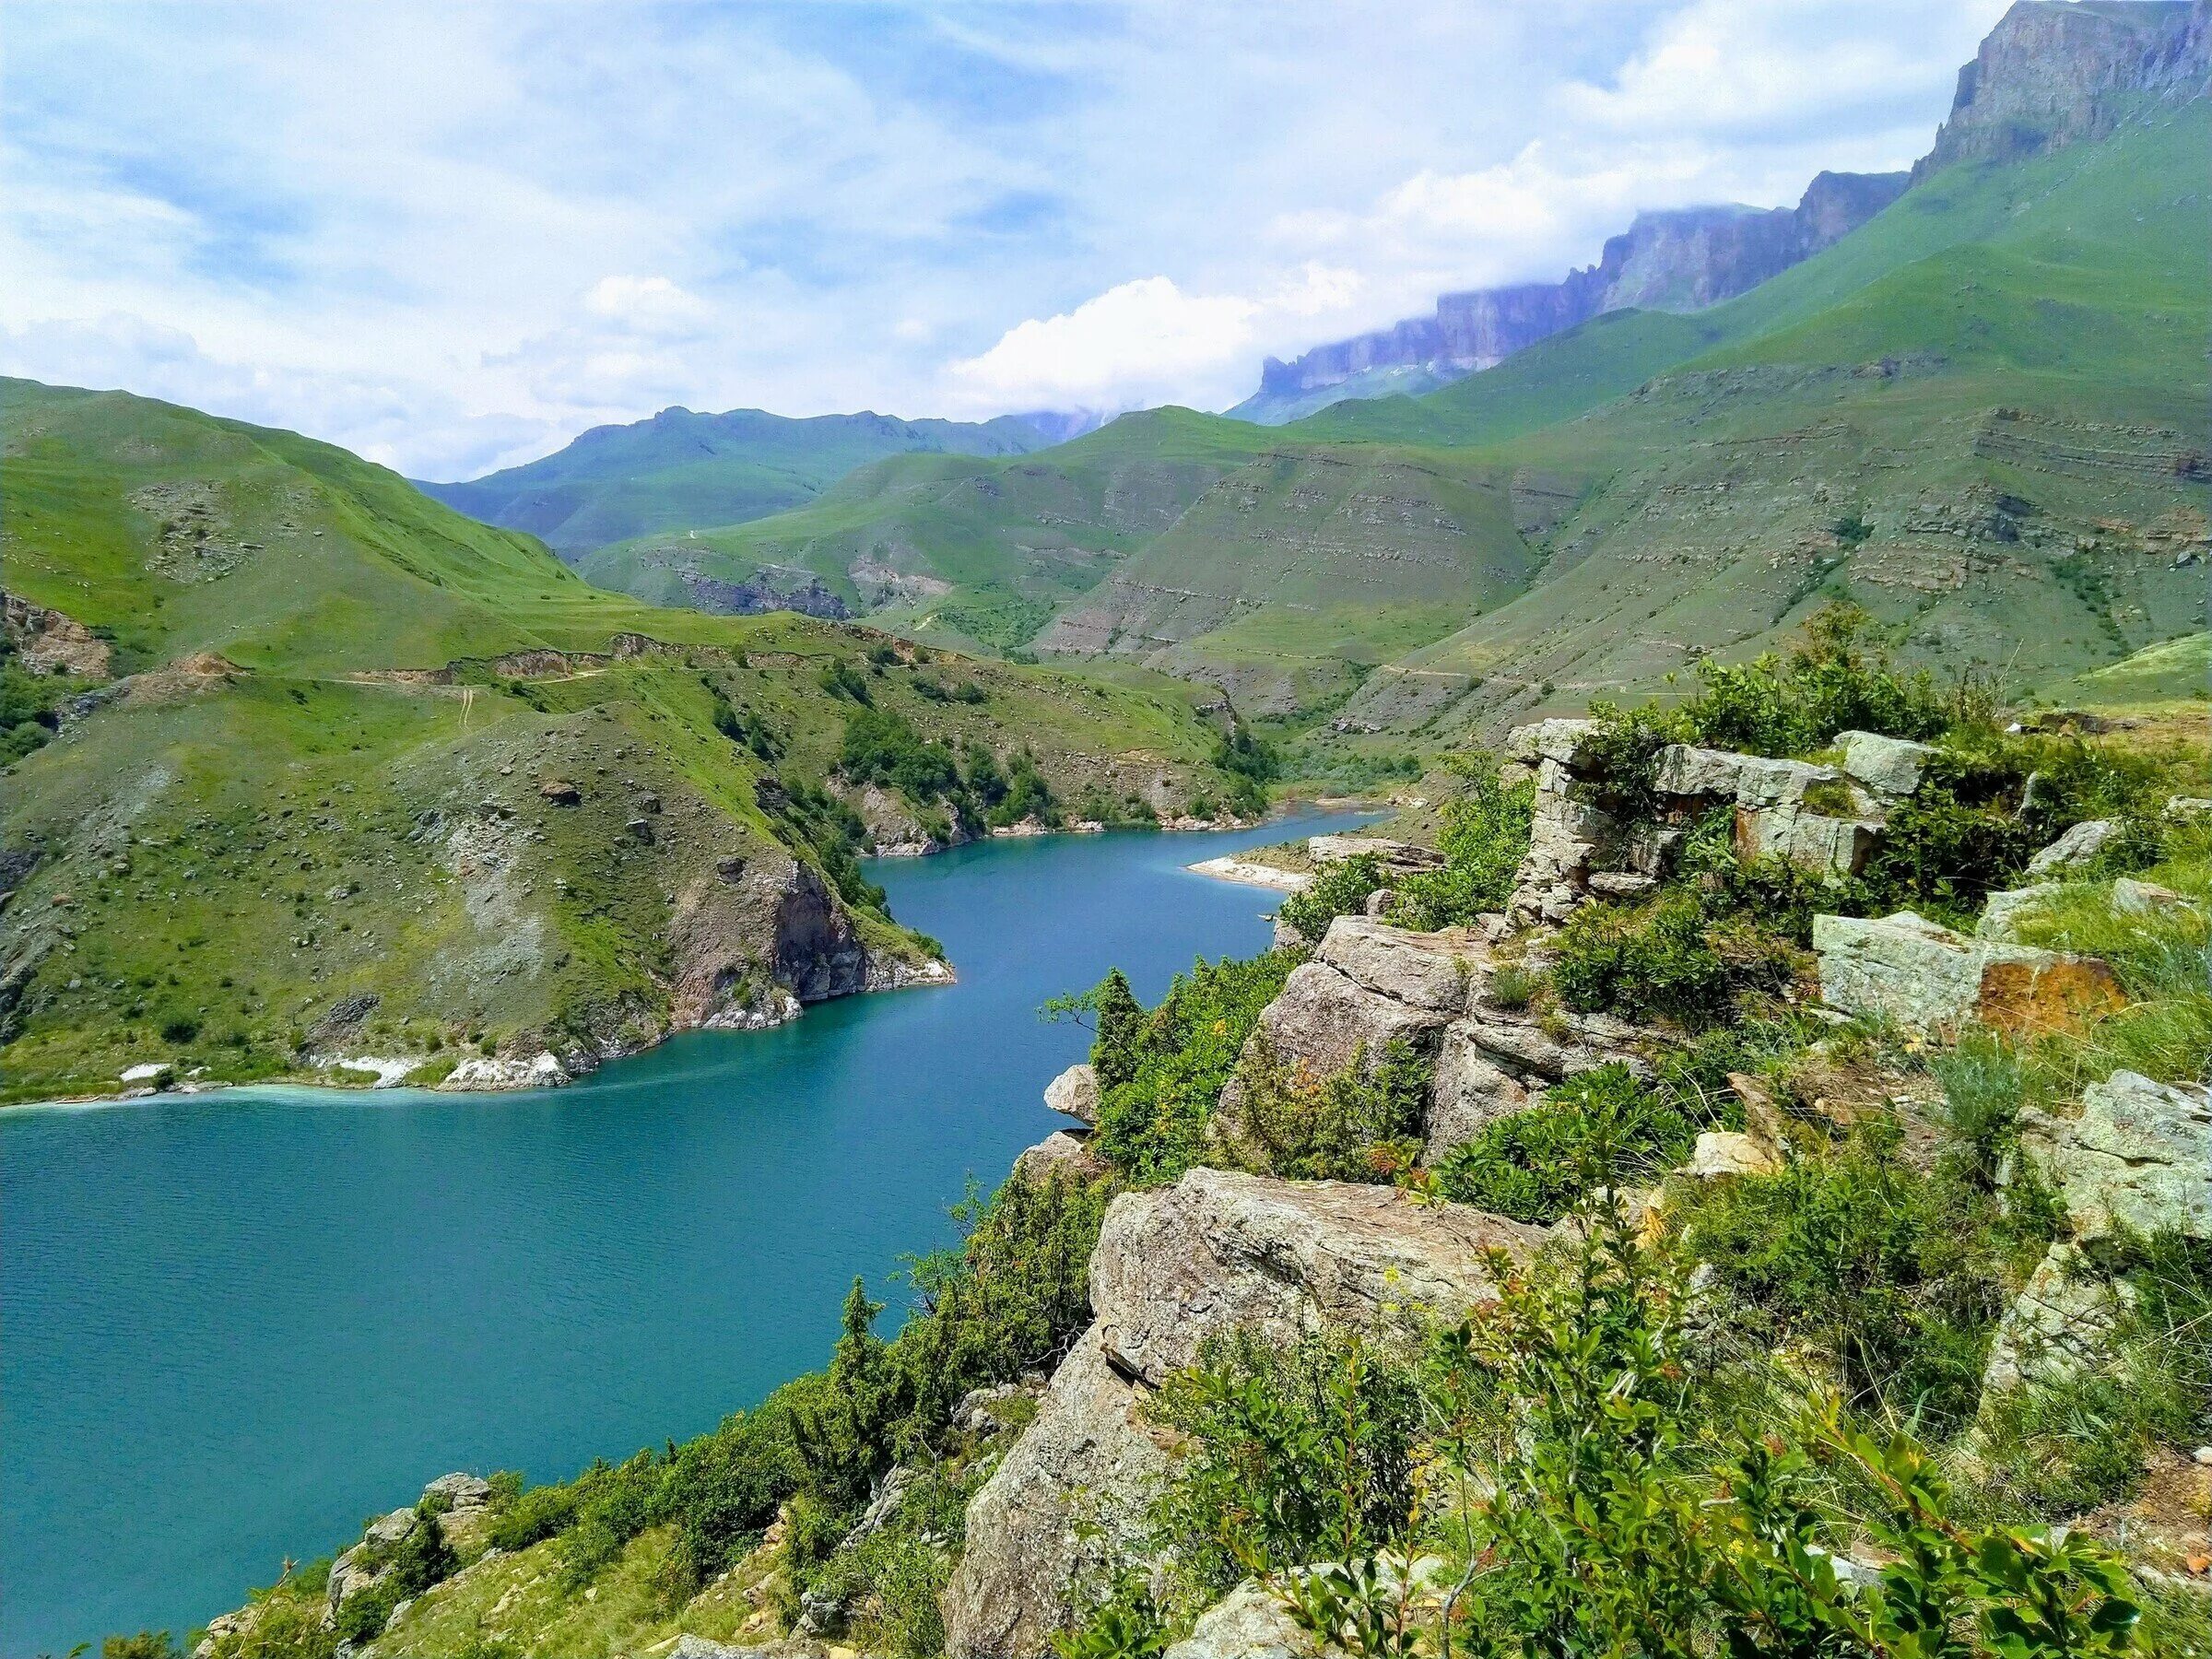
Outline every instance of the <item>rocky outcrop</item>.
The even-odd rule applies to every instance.
[[[1689,828],[1712,810],[1732,806],[1735,851],[1746,861],[1779,858],[1824,877],[1839,879],[1858,874],[1881,837],[1888,810],[1917,789],[1933,750],[1924,745],[1860,731],[1841,734],[1841,766],[1829,766],[1675,743],[1660,751],[1647,789],[1612,773],[1600,749],[1596,722],[1553,718],[1511,733],[1506,751],[1512,761],[1533,772],[1536,783],[1530,843],[1506,910],[1523,924],[1559,923],[1593,898],[1625,898],[1649,890],[1667,874]]]
[[[1267,359],[1257,395],[1237,413],[1265,421],[1277,409],[1303,411],[1312,393],[1384,371],[1419,371],[1434,384],[1489,367],[1515,352],[1605,312],[1627,307],[1680,312],[1699,310],[1747,290],[1839,240],[1888,205],[1906,187],[1906,174],[1822,173],[1813,180],[1796,207],[1700,206],[1639,214],[1627,231],[1606,241],[1598,264],[1571,273],[1559,283],[1534,283],[1442,295],[1430,317],[1406,319],[1386,329],[1312,348],[1291,362]]]
[[[1109,1209],[1090,1271],[1100,1347],[1119,1371],[1155,1385],[1195,1361],[1206,1339],[1233,1330],[1248,1331],[1275,1345],[1325,1324],[1379,1332],[1423,1312],[1451,1319],[1495,1295],[1485,1256],[1493,1248],[1524,1255],[1541,1243],[1541,1230],[1454,1205],[1422,1205],[1394,1188],[1342,1182],[1288,1182],[1227,1171],[1197,1169],[1165,1192],[1121,1195]]]
[[[2204,96],[2212,78],[2212,8],[2184,0],[2147,0],[2146,4],[2084,6],[2041,0],[2019,0],[1986,36],[1975,59],[1961,69],[1952,110],[1930,153],[1914,170],[1914,179],[1960,161],[2009,161],[2107,135],[2147,98],[2173,102]]]
[[[1252,1046],[1319,1077],[1344,1070],[1359,1054],[1375,1062],[1393,1041],[1403,1041],[1433,1064],[1422,1130],[1429,1160],[1471,1138],[1488,1122],[1527,1107],[1547,1087],[1614,1060],[1645,1072],[1644,1051],[1660,1040],[1655,1033],[1611,1017],[1555,1010],[1543,1018],[1493,1001],[1490,988],[1498,965],[1485,930],[1470,928],[1419,934],[1369,917],[1344,916],[1334,920],[1312,959],[1295,970],[1255,1025]],[[1233,1082],[1223,1097],[1216,1126],[1222,1138],[1234,1142],[1239,1090]]]
[[[2124,826],[2116,819],[2092,819],[2077,823],[2030,859],[2026,873],[2032,877],[2061,875],[2079,869],[2092,863],[2103,849],[2122,834]]]
[[[1141,1531],[1146,1508],[1172,1465],[1169,1437],[1142,1420],[1142,1392],[1108,1363],[1095,1328],[1079,1340],[1053,1377],[1036,1418],[970,1503],[966,1520],[967,1545],[941,1598],[947,1653],[959,1659],[1039,1659],[1071,1617],[1071,1597],[1080,1579],[1096,1573]]]
[[[1650,1070],[1643,1051],[1662,1041],[1658,1034],[1611,1017],[1555,1011],[1543,1021],[1521,1010],[1500,1008],[1477,998],[1466,1015],[1445,1028],[1440,1044],[1423,1126],[1424,1161],[1431,1163],[1480,1133],[1490,1123],[1533,1105],[1547,1088],[1575,1075],[1617,1061],[1641,1076]]]
[[[2074,1237],[2083,1243],[2096,1243],[2123,1231],[2146,1236],[2170,1230],[2195,1239],[2212,1239],[2212,1092],[2203,1086],[2180,1087],[2160,1084],[2130,1071],[2118,1071],[2084,1091],[2079,1115],[2070,1120],[2041,1120],[2028,1140],[2062,1192]]]
[[[2018,1035],[2065,1030],[2124,1003],[2125,997],[2108,965],[2097,959],[1990,939],[1967,937],[1906,911],[1878,920],[1817,915],[1812,931],[1823,1000],[1842,1012],[1881,1018],[1911,1031],[1947,1034],[1971,1020]]]
[[[1095,1128],[1099,1118],[1100,1093],[1097,1074],[1089,1063],[1079,1063],[1065,1069],[1047,1085],[1042,1100],[1049,1109],[1073,1118],[1088,1128]]]
[[[1095,1323],[1054,1375],[1038,1416],[969,1505],[966,1550],[942,1598],[948,1653],[962,1659],[1037,1659],[1072,1616],[1073,1587],[1137,1537],[1146,1507],[1174,1464],[1173,1442],[1143,1418],[1145,1394],[1196,1359],[1207,1339],[1244,1328],[1278,1342],[1327,1323],[1385,1333],[1425,1312],[1452,1318],[1496,1296],[1484,1253],[1492,1246],[1522,1257],[1537,1248],[1543,1232],[1452,1205],[1422,1205],[1395,1189],[1323,1182],[1292,1182],[1199,1169],[1168,1190],[1120,1195],[1110,1208],[1090,1267]]]
[[[0,593],[0,631],[24,667],[37,675],[63,673],[91,679],[107,679],[112,673],[112,653],[110,644],[66,613],[29,602],[17,594]]]

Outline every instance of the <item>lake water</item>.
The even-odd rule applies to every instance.
[[[959,985],[842,999],[772,1033],[692,1033],[563,1089],[500,1097],[263,1088],[106,1107],[0,1111],[0,1655],[18,1659],[143,1626],[184,1631],[276,1576],[285,1555],[306,1559],[350,1542],[364,1516],[400,1504],[447,1469],[516,1467],[541,1480],[700,1431],[828,1357],[846,1285],[861,1272],[880,1296],[902,1254],[943,1246],[969,1175],[994,1186],[1018,1151],[1056,1127],[1040,1090],[1085,1049],[1086,1032],[1038,1018],[1039,1004],[1122,966],[1147,1002],[1195,958],[1263,949],[1277,894],[1190,876],[1183,864],[1359,818],[1306,818],[1232,834],[1117,834],[995,842],[873,868],[900,918],[946,942]]]

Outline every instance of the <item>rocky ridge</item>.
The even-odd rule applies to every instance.
[[[1382,371],[1419,377],[1390,390],[1419,391],[1492,366],[1516,351],[1601,314],[1624,308],[1694,311],[1744,292],[1838,241],[1891,203],[1905,189],[1909,175],[1821,172],[1794,207],[1697,206],[1639,214],[1627,231],[1606,240],[1599,260],[1555,283],[1531,283],[1442,295],[1430,317],[1407,319],[1382,330],[1312,348],[1293,360],[1267,359],[1256,396],[1230,413],[1266,420],[1272,404],[1293,413],[1308,412],[1299,399]]]

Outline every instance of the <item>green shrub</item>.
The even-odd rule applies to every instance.
[[[870,703],[871,696],[865,676],[842,658],[835,658],[825,665],[817,678],[819,688],[833,696],[841,696],[865,705]]]
[[[1549,1089],[1541,1104],[1490,1123],[1477,1137],[1449,1152],[1436,1166],[1433,1183],[1443,1197],[1525,1222],[1549,1224],[1571,1213],[1594,1185],[1651,1179],[1679,1163],[1693,1147],[1700,1124],[1674,1098],[1639,1083],[1624,1064],[1614,1062],[1570,1078]]]
[[[1403,1039],[1393,1040],[1371,1067],[1363,1044],[1346,1069],[1318,1079],[1301,1064],[1287,1063],[1262,1039],[1239,1063],[1234,1149],[1264,1171],[1288,1178],[1360,1182],[1388,1181],[1413,1162],[1431,1068]]]
[[[1885,1405],[1938,1430],[1965,1421],[1975,1410],[1989,1336],[2008,1302],[2009,1259],[2024,1250],[2040,1254],[2041,1238],[2017,1239],[2000,1212],[1995,1195],[1942,1171],[1925,1173],[1905,1161],[1896,1123],[1877,1118],[1860,1126],[1839,1154],[1794,1158],[1776,1176],[1739,1181],[1703,1194],[1689,1214],[1686,1237],[1692,1253],[1713,1265],[1723,1284],[1753,1312],[1755,1328],[1810,1344],[1830,1360],[1857,1402]]]
[[[1717,956],[1703,945],[1703,912],[1692,895],[1672,894],[1642,910],[1614,905],[1591,905],[1577,913],[1559,935],[1550,975],[1555,991],[1569,1007],[1581,1011],[1650,1009],[1706,1018],[1726,1005],[1727,985]]]
[[[1225,791],[1232,807],[1244,816],[1259,816],[1267,809],[1266,785],[1281,775],[1281,759],[1274,747],[1241,723],[1233,723],[1231,729],[1218,741],[1211,759],[1212,765],[1226,779]]]
[[[1152,1515],[1154,1535],[1162,1549],[1171,1551],[1186,1603],[1201,1606],[1248,1576],[1279,1574],[1314,1560],[1363,1559],[1404,1540],[1414,1524],[1421,1403],[1412,1367],[1355,1334],[1327,1332],[1282,1349],[1249,1338],[1209,1342],[1197,1366],[1171,1378],[1149,1409],[1193,1445]]]
[[[1437,846],[1447,861],[1441,870],[1416,872],[1398,882],[1392,908],[1393,920],[1424,931],[1467,924],[1483,912],[1501,911],[1513,888],[1517,869],[1528,848],[1535,789],[1533,779],[1508,785],[1500,782],[1496,758],[1484,751],[1453,760],[1452,769],[1466,780],[1466,792],[1445,806]]]
[[[1375,855],[1362,853],[1324,865],[1306,888],[1284,899],[1277,915],[1303,938],[1317,944],[1325,935],[1330,923],[1338,916],[1363,914],[1368,898],[1384,885],[1380,864]]]
[[[489,1544],[510,1553],[521,1550],[565,1530],[574,1518],[579,1500],[575,1488],[567,1485],[539,1486],[523,1490],[495,1514],[487,1535]]]
[[[1925,671],[1909,675],[1897,671],[1878,645],[1872,645],[1873,620],[1855,606],[1839,603],[1827,606],[1806,621],[1803,641],[1781,654],[1771,653],[1734,667],[1707,659],[1698,665],[1701,688],[1682,707],[1681,717],[1700,745],[1769,756],[1806,755],[1820,749],[1844,730],[1864,730],[1912,739],[1935,738],[1952,724],[1954,705]]]
[[[1257,1018],[1301,958],[1291,952],[1273,951],[1249,961],[1197,962],[1188,974],[1177,976],[1161,1003],[1137,1024],[1131,1020],[1124,981],[1111,1008],[1101,1000],[1093,1060],[1101,1083],[1100,1118],[1090,1146],[1124,1177],[1143,1186],[1171,1182],[1205,1159],[1210,1120]]]
[[[2111,1265],[2123,1269],[2133,1296],[2105,1346],[2111,1356],[2094,1368],[2030,1383],[1998,1398],[1984,1414],[1983,1435],[1990,1460],[2009,1497],[2046,1512],[2077,1513],[2127,1496],[2138,1486],[2153,1446],[2195,1447],[2212,1437],[2212,1245],[2169,1236],[2132,1242]]]
[[[846,723],[837,769],[853,783],[877,783],[896,787],[919,805],[959,794],[962,782],[953,752],[943,744],[924,739],[904,718],[894,712],[865,708],[855,711]]]

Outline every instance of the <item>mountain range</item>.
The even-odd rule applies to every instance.
[[[1173,409],[1126,416],[1079,440],[1020,457],[891,456],[859,468],[793,512],[601,547],[581,567],[594,582],[664,601],[708,602],[719,584],[808,582],[882,626],[946,644],[1138,664],[1221,687],[1241,710],[1302,720],[1323,712],[1380,744],[1483,730],[1625,689],[1660,689],[1700,654],[1756,652],[1826,597],[1853,597],[1883,620],[1908,656],[2051,686],[2196,626],[2206,540],[2203,303],[2212,212],[2195,181],[2208,141],[2206,6],[2165,0],[2085,6],[2023,0],[1993,30],[1914,182],[1861,225],[1735,297],[1699,309],[1605,311],[1427,394],[1345,401],[1277,429]],[[1865,205],[1854,185],[1814,199]]]
[[[794,418],[748,408],[705,415],[677,406],[640,422],[592,428],[552,455],[466,482],[418,482],[425,493],[488,524],[529,532],[569,559],[612,541],[674,527],[740,522],[797,506],[868,460],[894,453],[1018,454],[1077,435],[1099,423],[1094,415],[1042,411],[973,423],[937,419],[905,420],[870,413]]]

